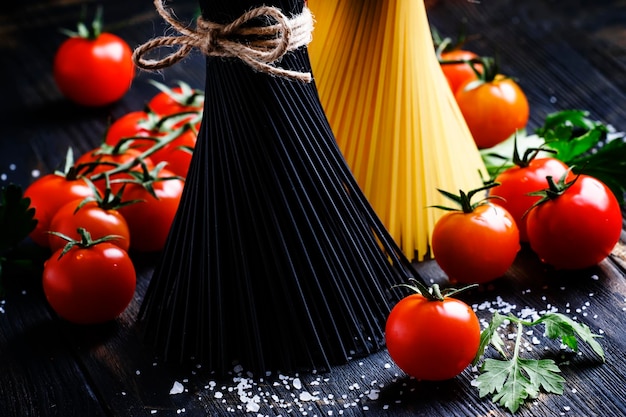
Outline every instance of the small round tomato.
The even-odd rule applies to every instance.
[[[555,178],[559,178],[567,172],[568,168],[566,164],[556,158],[534,158],[530,161],[509,168],[497,175],[494,182],[500,184],[490,190],[490,195],[501,197],[498,204],[505,208],[512,216],[518,226],[521,242],[527,242],[528,240],[526,229],[526,219],[525,214],[536,201],[540,200],[539,196],[528,195],[529,193],[539,191],[545,189],[548,185],[546,178],[548,176]]]
[[[111,242],[127,252],[130,245],[130,232],[127,223],[121,214],[116,209],[108,209],[100,207],[96,201],[89,202],[81,205],[83,200],[75,200],[66,204],[59,209],[54,216],[50,224],[50,230],[62,234],[75,240],[79,240],[81,238],[77,229],[82,228],[88,231],[93,239],[98,239],[112,235],[119,236]],[[49,246],[53,252],[64,247],[68,242],[55,234],[49,234]]]
[[[131,249],[143,252],[159,251],[163,249],[178,207],[184,186],[184,181],[175,177],[173,173],[166,169],[161,169],[154,178],[143,183],[128,183],[123,194],[125,201],[139,200],[139,202],[120,208],[120,212],[126,220],[131,234]],[[154,195],[149,191],[150,187],[154,191]]]
[[[453,93],[457,92],[460,86],[467,82],[478,79],[478,77],[470,63],[459,63],[449,64],[444,61],[468,61],[479,58],[477,54],[471,51],[460,49],[456,49],[441,53],[440,60],[442,63],[441,67]],[[480,64],[475,67],[480,71]]]
[[[24,192],[24,197],[30,198],[30,207],[35,208],[35,217],[37,220],[36,228],[30,234],[31,239],[37,244],[44,247],[49,245],[48,233],[51,221],[58,209],[68,202],[88,197],[93,196],[94,192],[84,179],[74,177],[71,175],[65,176],[55,173],[45,175],[39,178],[29,185]]]
[[[105,143],[112,147],[117,146],[124,139],[134,138],[131,147],[143,151],[147,150],[157,142],[152,138],[158,138],[162,134],[158,128],[159,116],[143,111],[134,111],[126,114],[116,120],[108,127],[105,137]]]
[[[435,260],[440,267],[447,275],[451,282],[470,283],[482,283],[490,281],[502,276],[512,265],[520,248],[518,228],[511,214],[505,208],[484,199],[475,204],[470,204],[470,200],[474,192],[488,188],[486,187],[468,193],[466,200],[461,193],[462,210],[454,210],[443,215],[436,223],[432,235],[432,249]]]
[[[512,79],[500,74],[495,74],[492,79],[486,74],[482,80],[471,80],[461,85],[456,93],[456,100],[478,148],[483,149],[492,147],[504,141],[513,135],[519,129],[525,128],[529,117],[529,105],[525,94],[518,84]],[[484,73],[489,73],[486,66]]]
[[[95,21],[90,30],[83,25],[83,30],[63,42],[55,54],[53,65],[53,75],[58,88],[64,96],[81,105],[88,106],[101,106],[113,103],[121,98],[129,89],[135,74],[135,69],[132,59],[132,52],[128,44],[121,38],[111,33],[101,32]]]
[[[530,247],[542,261],[558,269],[582,269],[596,265],[610,254],[619,240],[622,229],[622,214],[618,200],[605,184],[593,177],[585,175],[580,175],[570,181],[560,180],[556,183],[550,178],[550,186],[545,197],[527,213],[527,230]]]
[[[106,322],[115,319],[126,309],[133,297],[136,285],[136,273],[132,262],[126,252],[110,242],[92,243],[86,245],[77,244],[64,254],[61,249],[57,251],[44,263],[43,278],[43,289],[47,300],[54,311],[64,319],[77,324],[93,324]]]
[[[462,372],[473,360],[478,350],[480,341],[480,323],[474,311],[465,303],[454,298],[446,297],[441,300],[429,300],[421,294],[412,294],[402,299],[395,305],[387,319],[385,334],[387,348],[390,356],[400,369],[418,380],[440,381],[453,378]]]
[[[89,177],[97,188],[103,193],[106,191],[106,181],[104,173],[127,164],[132,166],[122,172],[114,173],[109,176],[111,192],[116,193],[122,187],[123,183],[121,180],[128,180],[132,178],[130,171],[142,171],[140,160],[144,162],[148,170],[154,169],[154,164],[150,157],[142,157],[142,152],[136,148],[128,147],[117,148],[104,144],[93,150],[82,155],[76,162],[77,169],[86,168],[84,174]]]
[[[158,114],[165,116],[179,113],[190,112],[202,112],[204,103],[204,92],[200,90],[192,89],[187,83],[179,82],[179,86],[170,89],[168,87],[153,81],[152,83],[158,87],[161,91],[154,96],[148,103],[147,107],[152,111]]]
[[[163,162],[167,162],[167,169],[177,175],[184,177],[187,175],[192,155],[197,139],[197,132],[190,124],[184,131],[169,143],[151,155],[151,159],[156,163]]]

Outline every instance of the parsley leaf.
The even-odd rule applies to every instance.
[[[34,217],[35,213],[34,208],[30,208],[30,199],[24,197],[20,187],[10,183],[8,186],[0,188],[0,229],[2,232],[0,235],[0,252],[13,248],[29,235],[31,231],[35,228],[37,221]]]
[[[493,178],[506,169],[514,165],[512,158],[514,148],[519,144],[518,152],[523,153],[526,149],[539,147],[556,153],[547,156],[555,157],[571,167],[575,174],[586,174],[598,179],[608,186],[622,205],[625,201],[626,189],[626,134],[617,131],[608,125],[590,118],[589,112],[582,110],[565,110],[548,114],[545,118],[543,124],[535,130],[534,134],[525,135],[518,131],[516,145],[513,137],[500,144],[488,149],[481,150],[481,155],[489,174]]]
[[[564,392],[565,379],[560,375],[561,371],[558,365],[551,359],[532,359],[520,357],[520,350],[524,328],[544,324],[546,337],[559,340],[574,351],[578,351],[578,338],[589,344],[597,355],[604,361],[604,353],[600,344],[595,340],[598,336],[592,333],[588,326],[577,322],[562,314],[556,313],[547,313],[536,320],[531,322],[520,319],[512,315],[504,316],[496,312],[487,328],[481,334],[481,343],[474,364],[484,355],[484,351],[490,344],[494,346],[502,359],[486,358],[481,367],[481,372],[475,381],[480,397],[492,395],[492,401],[514,413],[529,399],[537,398],[541,392],[560,394]],[[517,332],[512,356],[510,360],[504,350],[504,343],[497,331],[499,327],[508,321],[517,325]]]
[[[34,218],[35,212],[34,208],[30,208],[30,200],[23,197],[22,189],[18,186],[10,183],[8,186],[0,188],[0,229],[3,233],[0,233],[0,279],[6,265],[11,259],[11,251],[33,231],[38,221]]]

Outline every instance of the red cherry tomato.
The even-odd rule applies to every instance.
[[[151,139],[141,139],[144,138],[158,138],[162,134],[158,128],[158,124],[159,116],[143,111],[135,111],[126,114],[114,121],[109,127],[106,133],[105,139],[105,143],[112,147],[116,146],[124,139],[135,138],[131,146],[141,151],[146,150],[155,144],[155,140]]]
[[[465,63],[448,64],[442,63],[441,67],[453,93],[456,93],[461,85],[467,82],[478,79],[477,75],[472,68],[471,64]],[[467,50],[458,49],[445,52],[443,52],[440,57],[442,61],[467,61],[478,58],[478,54]],[[480,71],[481,66],[477,64],[476,68]]]
[[[412,294],[400,300],[392,310],[387,320],[385,333],[386,343],[390,357],[403,371],[419,380],[429,380],[434,381],[450,379],[461,373],[473,360],[478,350],[480,341],[480,325],[477,316],[467,304],[454,298],[444,297],[443,301],[430,301],[420,294]]]
[[[162,148],[151,155],[151,159],[156,163],[163,162],[167,162],[167,169],[182,177],[186,177],[191,160],[193,149],[195,148],[197,137],[197,132],[194,127],[189,126],[186,130]]]
[[[490,190],[490,195],[503,198],[498,200],[498,204],[505,208],[512,216],[518,227],[520,235],[520,240],[524,242],[528,241],[526,229],[526,219],[524,215],[532,205],[541,198],[537,196],[528,195],[529,193],[539,191],[545,189],[548,185],[546,178],[548,176],[555,178],[559,178],[568,171],[568,167],[561,161],[554,158],[540,158],[533,159],[525,166],[514,166],[505,170],[495,178],[495,182],[501,184]]]
[[[490,281],[502,276],[513,263],[520,248],[519,239],[519,232],[513,217],[501,206],[490,203],[484,203],[475,207],[471,212],[455,211],[450,212],[441,217],[434,227],[432,235],[432,248],[434,257],[437,263],[448,276],[451,282],[472,283],[482,283]]]
[[[622,216],[619,203],[614,195],[603,182],[586,175],[579,175],[577,179],[570,181],[570,186],[561,192],[562,185],[551,186],[557,193],[529,211],[527,217],[527,231],[530,246],[542,261],[559,269],[579,269],[594,266],[609,255],[619,240],[622,229]]]
[[[120,237],[110,241],[122,249],[128,251],[130,244],[130,232],[127,224],[124,218],[117,210],[101,208],[96,202],[90,202],[78,208],[82,200],[74,200],[64,205],[57,211],[52,220],[50,226],[51,231],[57,232],[76,240],[80,240],[81,237],[77,230],[80,228],[86,229],[94,240],[107,236],[115,235]],[[68,242],[55,234],[49,234],[49,246],[53,252],[63,248]]]
[[[75,165],[79,168],[83,166],[87,167],[84,175],[88,176],[103,194],[106,190],[106,179],[99,174],[112,170],[122,165],[127,164],[133,165],[129,169],[110,175],[110,188],[113,193],[117,193],[124,183],[119,180],[127,180],[132,178],[129,171],[140,171],[143,169],[139,161],[143,161],[149,171],[154,168],[154,164],[150,157],[141,157],[142,152],[135,148],[119,149],[111,148],[106,144],[84,154],[76,161]],[[138,163],[133,164],[134,160]]]
[[[194,89],[185,84],[184,86],[180,86],[169,89],[162,86],[162,91],[156,94],[148,103],[148,108],[154,112],[161,115],[169,115],[187,112],[202,112],[204,103],[204,92]]]
[[[478,148],[483,149],[492,147],[504,141],[513,135],[519,129],[525,128],[529,117],[529,105],[525,94],[515,81],[502,75],[497,75],[493,80],[484,82],[471,80],[460,86],[456,94],[456,100]]]
[[[60,317],[71,322],[79,324],[91,324],[107,322],[116,318],[126,309],[133,297],[136,285],[136,273],[132,262],[126,252],[108,241],[87,247],[74,246],[68,252],[61,256],[61,250],[56,251],[44,265],[43,278],[43,287],[45,295],[51,307]]]
[[[62,94],[71,100],[81,105],[88,106],[101,106],[113,103],[121,98],[129,90],[135,73],[135,69],[132,59],[132,52],[128,44],[122,38],[110,33],[93,33],[85,36],[77,35],[65,40],[56,52],[53,65],[53,73],[55,81]]]
[[[132,182],[125,187],[124,196],[124,201],[139,200],[143,201],[120,208],[120,212],[126,220],[131,233],[131,249],[143,252],[159,251],[163,249],[179,204],[185,182],[179,179],[165,179],[174,175],[170,170],[162,169],[158,174],[158,178],[150,182],[156,196],[156,198],[148,191],[144,185]]]
[[[68,202],[94,195],[93,191],[87,183],[81,178],[76,179],[57,174],[49,174],[43,176],[36,180],[27,187],[24,193],[24,197],[30,198],[30,207],[35,208],[35,217],[38,222],[35,229],[31,232],[30,236],[33,241],[40,246],[47,247],[49,243],[48,233],[51,221],[58,209]]]

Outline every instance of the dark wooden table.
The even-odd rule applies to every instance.
[[[470,368],[454,380],[438,383],[418,382],[407,377],[394,365],[385,351],[335,368],[331,372],[294,375],[271,374],[262,378],[235,374],[225,379],[215,378],[208,369],[179,369],[156,363],[142,345],[133,324],[157,255],[133,255],[139,274],[136,296],[129,308],[117,321],[100,326],[76,327],[59,320],[46,305],[37,273],[5,277],[6,293],[0,303],[0,416],[240,416],[485,416],[508,415],[507,411],[480,397],[471,383],[478,373]],[[626,130],[626,5],[623,1],[583,0],[568,2],[566,7],[556,0],[490,1],[441,0],[428,11],[432,22],[443,34],[454,34],[463,21],[471,38],[467,46],[481,54],[498,55],[504,72],[518,78],[531,103],[530,129],[537,126],[550,111],[575,108],[590,110],[591,116]],[[51,73],[53,54],[64,37],[57,28],[73,28],[84,3],[92,13],[96,3],[82,0],[30,0],[1,5],[0,20],[0,184],[28,185],[37,173],[45,174],[59,166],[69,145],[78,154],[99,145],[108,121],[141,107],[156,90],[146,82],[150,77],[169,84],[181,79],[200,89],[204,84],[204,59],[194,54],[183,63],[157,73],[139,72],[129,93],[115,105],[97,109],[80,108],[63,99],[54,84]],[[545,267],[525,247],[509,272],[496,282],[464,294],[461,298],[474,305],[481,319],[488,320],[492,309],[520,314],[526,308],[538,311],[556,309],[577,319],[605,337],[600,340],[606,352],[606,363],[600,364],[583,346],[582,355],[572,356],[562,370],[566,381],[564,396],[543,394],[520,409],[519,416],[626,416],[626,331],[626,250],[624,236],[612,255],[596,267],[582,271],[557,273]],[[110,0],[104,3],[105,24],[134,47],[164,30],[150,0],[131,1]],[[194,0],[172,2],[180,19],[190,18],[198,10]],[[432,261],[416,265],[427,280],[442,281],[442,273]],[[561,355],[559,347],[545,342],[537,332],[540,343],[528,355],[553,355]]]

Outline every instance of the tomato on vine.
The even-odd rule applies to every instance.
[[[149,81],[160,90],[148,103],[147,107],[152,111],[160,115],[164,116],[181,113],[196,112],[202,112],[204,103],[204,92],[190,87],[187,83],[179,81],[177,87],[170,88],[153,80]]]
[[[529,105],[526,95],[517,83],[511,78],[498,73],[498,69],[493,59],[487,58],[482,58],[483,71],[479,80],[470,80],[461,85],[456,93],[456,100],[477,146],[480,149],[490,148],[506,140],[519,130],[526,127],[529,117]]]
[[[56,52],[53,64],[53,75],[58,88],[65,97],[81,105],[88,106],[101,106],[110,104],[120,99],[129,89],[135,74],[135,69],[132,59],[132,52],[128,44],[122,39],[116,35],[102,31],[101,12],[100,7],[92,24],[89,28],[81,21],[78,25],[78,32],[68,32],[69,38],[64,41]]]
[[[449,211],[436,222],[432,235],[432,249],[435,260],[451,282],[470,283],[484,283],[501,277],[512,265],[520,248],[518,228],[511,214],[502,206],[492,203],[489,196],[475,203],[471,202],[473,196],[497,185],[493,183],[466,193],[461,190],[458,196],[439,189],[442,194],[459,205],[460,209],[441,206],[434,207]]]
[[[129,171],[141,171],[143,163],[150,169],[154,168],[154,164],[150,157],[145,157],[140,150],[132,147],[132,142],[123,142],[115,146],[111,146],[105,143],[94,149],[84,154],[76,160],[75,166],[88,177],[92,179],[97,188],[101,193],[105,193],[108,186],[112,193],[116,194],[123,185],[123,180],[133,179]],[[106,176],[104,174],[123,166],[128,166],[128,168],[108,175],[108,185]]]
[[[48,232],[50,229],[50,223],[57,210],[66,203],[78,199],[82,199],[94,195],[94,191],[80,174],[73,165],[72,152],[70,148],[66,157],[65,167],[64,171],[58,171],[43,176],[37,179],[28,186],[24,192],[24,197],[30,198],[30,207],[35,209],[35,217],[37,224],[35,228],[29,235],[32,240],[40,246],[48,247],[49,243],[48,238]]]
[[[498,204],[505,208],[513,217],[518,227],[521,241],[527,243],[526,220],[525,214],[540,197],[528,194],[545,189],[548,185],[546,177],[559,178],[568,171],[567,164],[555,158],[547,157],[536,158],[540,151],[546,151],[540,148],[531,148],[525,151],[524,155],[520,157],[515,143],[513,159],[514,166],[507,168],[496,176],[494,181],[499,184],[489,190],[489,195],[500,197]]]
[[[532,194],[541,197],[528,212],[526,221],[529,244],[542,261],[558,269],[582,269],[596,265],[610,254],[619,240],[622,229],[622,215],[619,203],[615,196],[605,184],[591,176],[580,174],[569,181],[569,171],[557,181],[552,177],[547,177],[549,188]]]
[[[108,128],[106,133],[104,142],[111,147],[119,146],[122,141],[131,141],[131,147],[141,151],[145,151],[155,144],[156,138],[162,134],[159,128],[161,120],[160,116],[154,113],[147,111],[140,110],[127,113],[114,121]]]
[[[55,233],[49,233],[49,246],[53,252],[64,247],[67,243],[67,237],[79,241],[81,237],[77,231],[81,228],[87,230],[93,239],[99,239],[108,236],[116,236],[111,242],[128,252],[130,245],[130,231],[126,221],[118,210],[124,206],[136,203],[136,201],[121,202],[122,189],[118,195],[112,193],[110,188],[106,188],[104,192],[100,192],[92,182],[94,195],[86,198],[71,201],[59,208],[50,223],[50,230]]]
[[[385,333],[387,349],[392,360],[407,374],[419,380],[438,381],[453,378],[461,373],[474,359],[480,344],[480,323],[472,308],[462,301],[447,295],[443,295],[436,284],[429,289],[415,281],[415,285],[406,285],[416,292],[401,299],[393,308],[387,319]]]
[[[186,177],[189,167],[194,148],[196,144],[198,132],[193,124],[187,124],[182,127],[178,134],[168,143],[162,148],[157,150],[151,155],[151,159],[156,163],[164,162],[167,163],[166,168],[175,174],[182,177]]]
[[[448,82],[453,93],[456,93],[462,85],[470,81],[478,80],[478,75],[475,71],[481,71],[481,66],[477,63],[474,68],[472,62],[478,60],[479,55],[471,51],[462,49],[453,49],[451,50],[445,50],[439,55],[439,60],[443,72]]]
[[[66,237],[67,245],[62,249],[57,250],[44,264],[43,277],[43,288],[47,301],[55,312],[65,320],[79,324],[94,324],[106,322],[115,319],[127,308],[134,295],[136,284],[136,274],[133,264],[126,251],[109,241],[111,236],[93,240],[86,230],[80,229],[80,241]]]
[[[127,183],[123,196],[124,200],[138,201],[136,203],[120,208],[120,212],[127,222],[131,233],[131,249],[143,252],[161,251],[164,247],[181,198],[185,180],[164,168],[165,164],[160,163],[152,171],[134,174],[137,178],[135,182]]]

